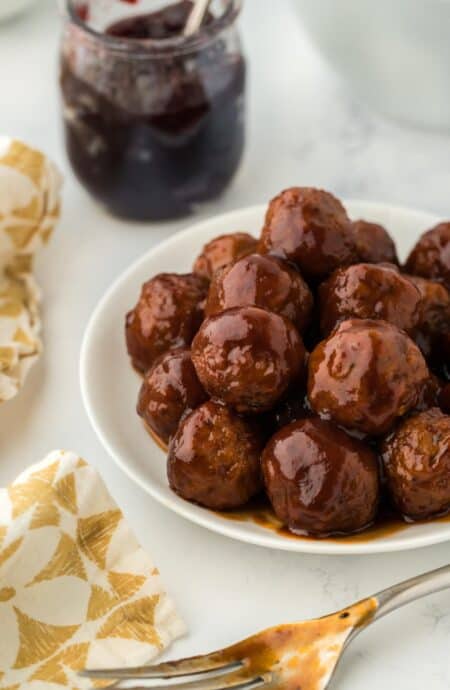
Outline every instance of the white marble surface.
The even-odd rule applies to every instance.
[[[39,265],[39,276],[45,295],[45,355],[20,397],[0,409],[0,482],[9,482],[19,471],[57,446],[75,449],[99,468],[114,496],[126,512],[139,537],[155,559],[190,628],[190,634],[170,651],[176,655],[203,651],[224,644],[269,624],[323,614],[408,576],[446,563],[450,557],[448,544],[411,553],[368,557],[316,557],[269,551],[232,542],[187,523],[154,503],[115,467],[95,437],[83,410],[78,383],[78,359],[83,330],[95,303],[118,273],[141,253],[181,227],[183,223],[141,226],[115,221],[94,205],[76,183],[67,167],[61,142],[56,79],[59,24],[53,0],[39,0],[36,9],[20,20],[0,26],[0,132],[17,135],[43,148],[56,159],[66,173],[63,221]],[[450,216],[449,183],[450,137],[406,129],[382,120],[355,102],[312,50],[299,25],[289,0],[248,0],[242,23],[251,69],[248,145],[245,160],[231,188],[221,200],[202,211],[199,217],[266,200],[284,186],[295,184],[320,185],[346,197],[371,199],[409,205]],[[382,687],[400,690],[447,690],[450,685],[450,591],[413,605],[378,624],[354,643],[336,678],[335,688],[377,690]]]

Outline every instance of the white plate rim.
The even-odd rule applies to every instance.
[[[116,278],[98,302],[88,322],[83,339],[80,354],[79,373],[82,399],[89,420],[100,441],[110,456],[128,477],[159,503],[187,520],[223,536],[266,548],[293,552],[326,555],[365,555],[412,550],[450,541],[450,522],[447,530],[435,535],[409,535],[403,539],[399,538],[393,543],[385,543],[370,539],[366,542],[343,542],[328,540],[304,540],[280,536],[263,529],[260,533],[245,531],[245,522],[229,520],[207,510],[183,501],[179,502],[164,494],[151,481],[143,479],[113,446],[99,421],[91,397],[89,387],[88,361],[89,349],[100,316],[104,308],[130,277],[151,259],[155,259],[159,253],[165,253],[183,237],[200,232],[207,226],[215,222],[227,222],[230,227],[242,227],[242,220],[236,223],[235,218],[241,219],[243,215],[264,214],[267,204],[259,204],[218,215],[193,224],[174,234],[148,251],[136,260]],[[395,214],[412,214],[423,217],[424,229],[440,221],[439,217],[431,213],[405,206],[388,204],[380,202],[347,199],[343,203],[355,209],[361,207],[368,216],[371,208],[375,213],[383,211]]]

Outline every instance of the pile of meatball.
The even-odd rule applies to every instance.
[[[180,497],[210,509],[224,511],[241,508],[264,490],[278,519],[293,533],[320,537],[346,535],[365,530],[377,520],[381,500],[386,498],[405,521],[419,521],[450,512],[450,222],[443,222],[422,235],[403,266],[399,262],[394,242],[383,226],[361,220],[352,223],[339,199],[321,189],[288,188],[270,202],[259,240],[243,232],[220,236],[205,245],[190,274],[159,274],[144,284],[137,306],[126,316],[126,341],[133,365],[144,377],[137,408],[151,433],[168,446],[167,472],[170,486]]]

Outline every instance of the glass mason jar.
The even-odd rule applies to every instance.
[[[221,193],[230,181],[239,165],[244,146],[244,97],[246,68],[236,24],[242,0],[213,0],[206,20],[198,33],[186,39],[181,32],[193,3],[186,0],[169,5],[153,0],[92,0],[88,3],[75,0],[65,0],[65,24],[61,49],[61,84],[66,147],[75,174],[86,189],[115,215],[129,219],[148,220],[180,217],[193,211],[198,203],[211,200]]]

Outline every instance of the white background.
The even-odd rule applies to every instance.
[[[131,483],[112,463],[92,432],[82,406],[78,378],[78,360],[83,331],[96,302],[115,277],[145,250],[188,223],[141,225],[115,221],[94,205],[74,180],[65,161],[61,135],[57,85],[57,57],[60,26],[53,0],[37,0],[36,9],[17,21],[0,26],[0,133],[17,135],[47,151],[65,171],[64,216],[51,245],[40,258],[38,270],[44,293],[45,354],[19,398],[0,409],[0,482],[5,483],[56,446],[73,449],[97,466],[139,537],[162,571],[163,579],[189,625],[190,634],[170,651],[175,655],[204,651],[230,642],[267,625],[324,614],[405,577],[448,562],[448,544],[411,553],[366,557],[316,557],[268,551],[233,542],[195,527],[162,508]],[[193,219],[267,200],[282,188],[294,184],[319,185],[347,198],[363,198],[410,205],[450,217],[449,183],[450,137],[413,130],[380,119],[356,102],[319,58],[305,37],[289,0],[248,0],[241,24],[250,65],[248,146],[242,168],[224,197]],[[448,690],[450,683],[450,591],[417,603],[378,624],[355,642],[338,674],[335,687],[347,689]]]

